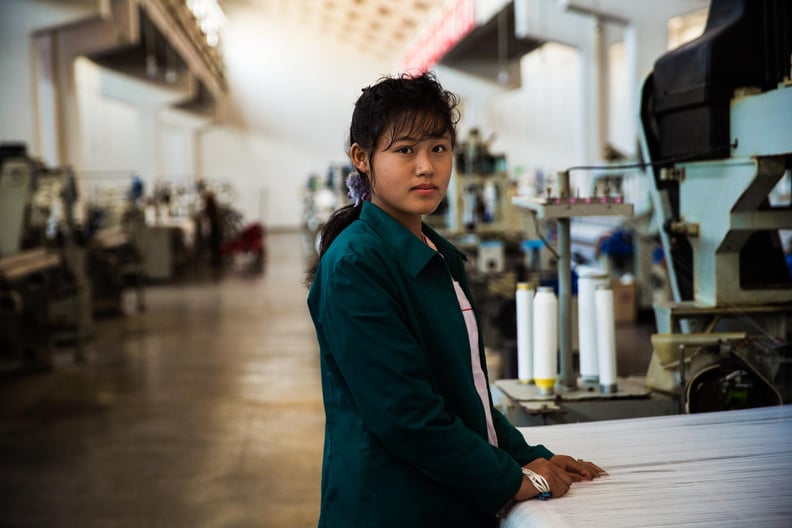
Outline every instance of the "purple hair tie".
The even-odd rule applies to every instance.
[[[368,200],[370,196],[370,190],[368,184],[363,179],[357,171],[353,171],[347,178],[346,183],[348,190],[348,197],[355,200],[355,206],[359,205],[364,201]]]

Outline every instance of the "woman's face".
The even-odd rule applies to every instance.
[[[447,133],[440,137],[415,137],[397,134],[394,139],[388,134],[383,135],[375,147],[373,156],[361,155],[360,159],[365,159],[362,167],[356,162],[358,169],[368,173],[372,182],[372,192],[371,201],[410,230],[419,229],[422,216],[434,212],[445,195],[449,184],[453,162],[451,135]]]

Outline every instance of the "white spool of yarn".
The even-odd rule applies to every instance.
[[[517,362],[518,378],[521,383],[530,383],[533,379],[533,304],[534,290],[529,283],[518,283],[515,295],[516,305],[517,354]]]
[[[596,310],[595,305],[595,292],[597,285],[608,284],[608,276],[599,270],[592,269],[578,272],[578,335],[581,381],[585,383],[598,384],[599,378]]]
[[[533,307],[534,316],[533,323],[534,380],[540,394],[549,395],[554,394],[554,387],[557,379],[558,365],[558,301],[551,287],[539,287],[534,298]]]
[[[607,394],[617,392],[617,376],[614,311],[613,304],[613,292],[609,285],[598,285],[595,291],[595,302],[597,329],[597,344],[600,392]]]

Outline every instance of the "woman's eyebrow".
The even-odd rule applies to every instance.
[[[403,135],[394,138],[392,143],[403,141],[409,141],[416,142],[420,140],[415,136],[409,135]]]
[[[392,142],[406,141],[410,141],[417,142],[432,139],[448,139],[448,134],[444,133],[442,134],[424,134],[420,136],[412,135],[404,135],[394,138]]]

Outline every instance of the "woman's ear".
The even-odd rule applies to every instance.
[[[357,169],[360,172],[367,174],[369,174],[369,156],[367,152],[363,149],[355,142],[350,148],[350,157],[353,164]]]

